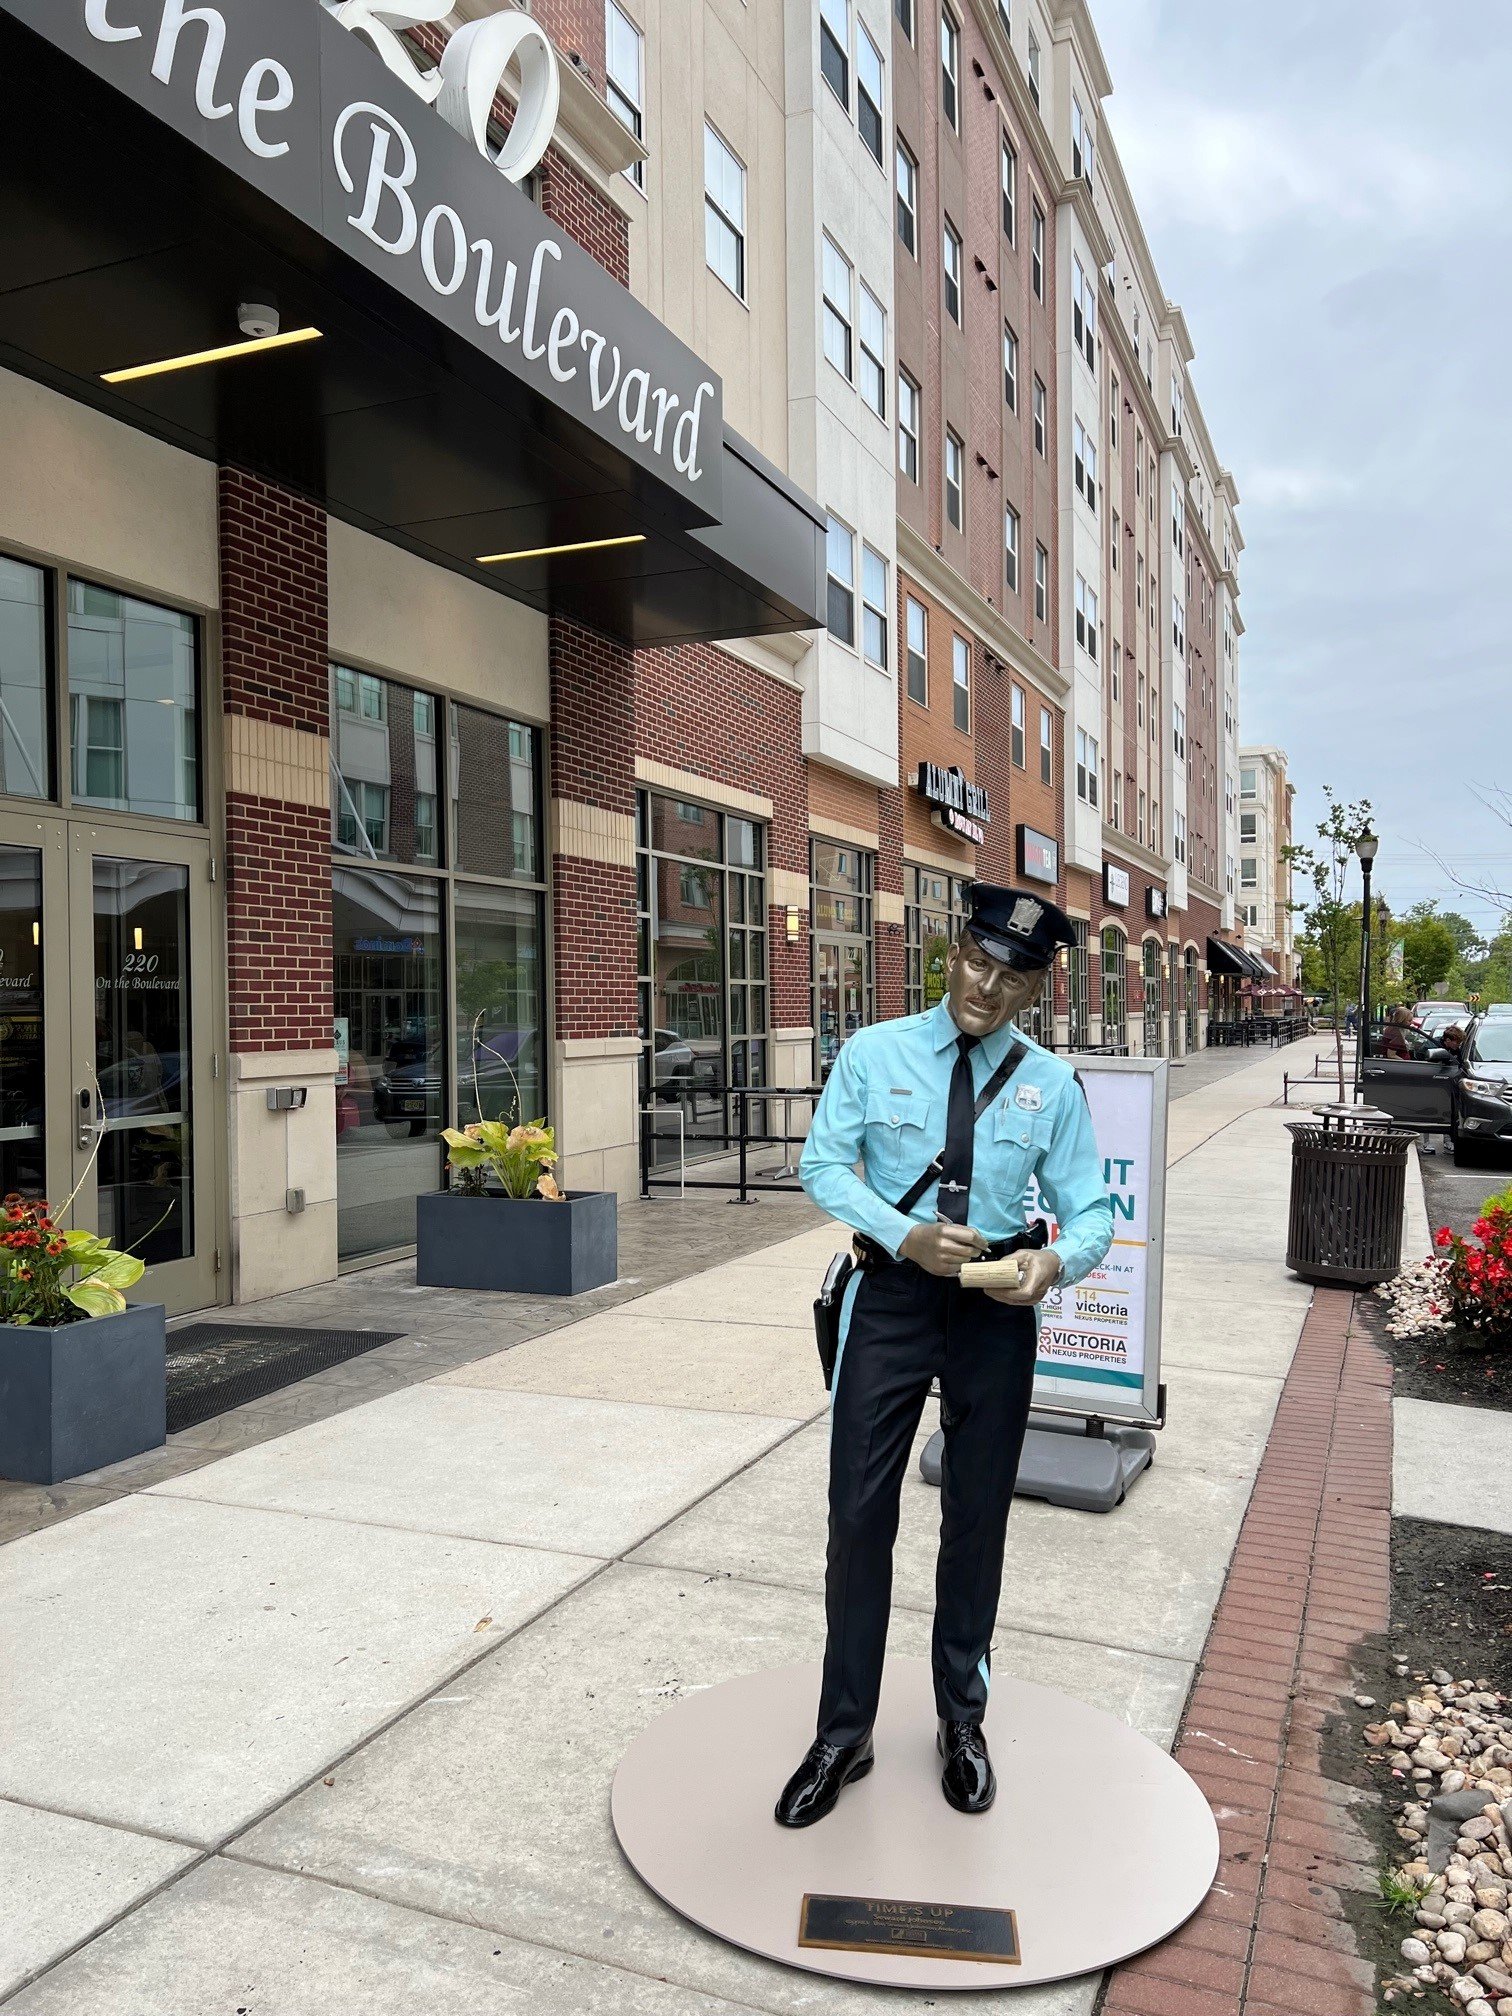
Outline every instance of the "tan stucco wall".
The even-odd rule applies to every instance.
[[[331,658],[384,671],[544,723],[549,713],[548,626],[546,617],[501,593],[421,559],[405,550],[334,518],[329,521],[329,617]]]
[[[164,600],[211,608],[218,604],[216,466],[8,371],[0,370],[0,541],[62,559],[78,569],[142,589]]]

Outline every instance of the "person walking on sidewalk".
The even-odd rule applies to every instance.
[[[856,1232],[857,1270],[846,1287],[832,1384],[825,1654],[816,1739],[780,1796],[774,1817],[785,1827],[808,1826],[831,1811],[844,1787],[870,1770],[891,1599],[892,1554],[902,1481],[931,1381],[939,1378],[944,1445],[933,1659],[943,1795],[962,1813],[985,1812],[996,1792],[983,1726],[990,1681],[990,1646],[1000,1598],[1005,1532],[1028,1416],[1037,1349],[1036,1307],[1053,1287],[1078,1281],[1102,1260],[1112,1240],[1112,1208],[1085,1096],[1070,1065],[1012,1028],[1012,1018],[1040,994],[1047,968],[1074,931],[1059,907],[1037,894],[978,883],[962,933],[946,957],[947,995],[932,1011],[859,1030],[841,1048],[808,1133],[799,1173],[811,1199]],[[963,1262],[1018,1254],[1018,1284],[978,1289],[959,1281]],[[1059,1227],[1052,1244],[1025,1223],[1031,1177]]]

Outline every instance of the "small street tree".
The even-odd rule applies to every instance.
[[[1324,786],[1327,812],[1317,827],[1319,845],[1294,844],[1283,851],[1297,881],[1310,887],[1311,895],[1291,904],[1316,952],[1316,959],[1332,998],[1339,1102],[1345,1101],[1345,1073],[1341,1011],[1346,985],[1355,986],[1360,956],[1360,905],[1345,903],[1345,892],[1358,841],[1371,827],[1372,808],[1369,800],[1346,803],[1337,799],[1331,787]],[[1362,1027],[1356,1040],[1363,1043],[1367,1034]],[[1348,964],[1352,948],[1355,971]]]
[[[1410,997],[1423,998],[1448,977],[1458,950],[1455,933],[1446,919],[1436,914],[1433,905],[1427,902],[1414,905],[1403,921],[1401,938],[1404,982]]]

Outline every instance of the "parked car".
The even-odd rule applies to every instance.
[[[692,1090],[695,1061],[693,1048],[687,1040],[672,1030],[659,1028],[654,1031],[654,1088],[657,1097],[665,1101],[675,1100]]]
[[[1362,1066],[1362,1086],[1366,1100],[1404,1125],[1449,1133],[1457,1163],[1464,1167],[1490,1149],[1512,1155],[1512,1015],[1479,1017],[1468,1029],[1459,1060],[1415,1031],[1406,1032],[1414,1054],[1406,1058],[1369,1056]]]
[[[1445,1030],[1457,1025],[1463,1028],[1473,1017],[1469,1008],[1461,1008],[1453,1004],[1434,1004],[1415,1021],[1415,1027],[1431,1039],[1441,1037]]]

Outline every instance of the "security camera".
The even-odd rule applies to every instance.
[[[238,324],[243,336],[253,340],[265,339],[278,334],[280,319],[277,306],[266,302],[244,302],[239,305],[237,313]]]

